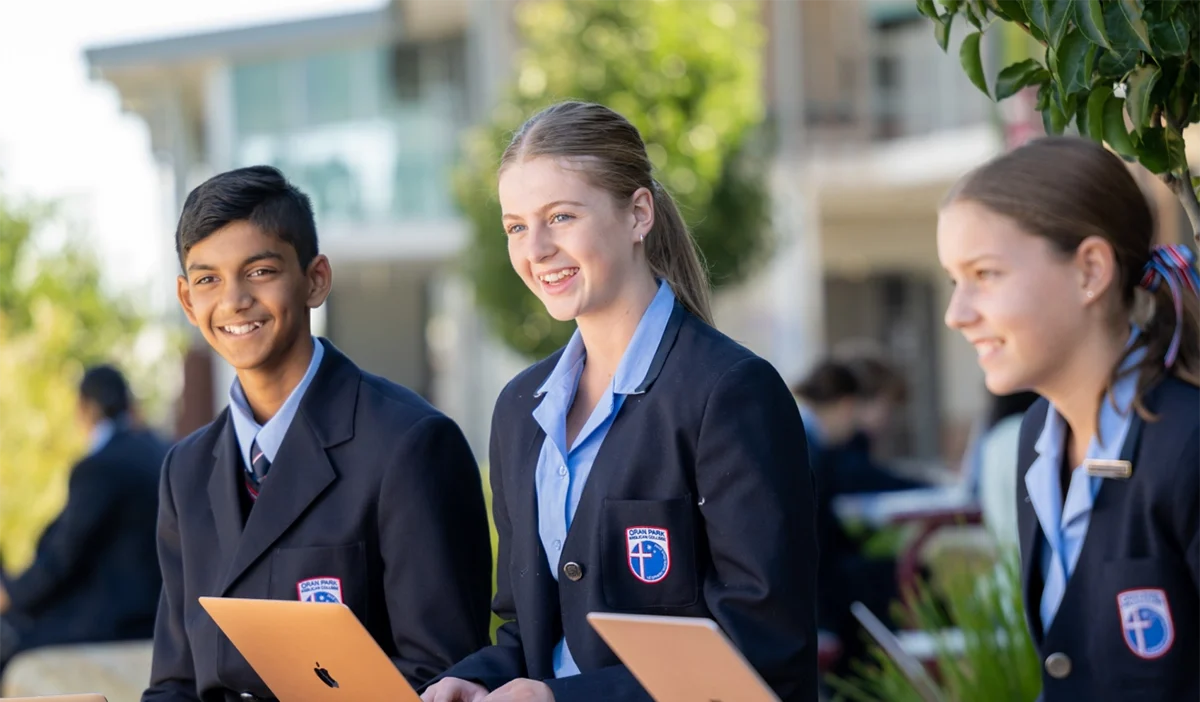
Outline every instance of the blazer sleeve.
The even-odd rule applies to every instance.
[[[803,426],[795,403],[777,372],[763,358],[751,357],[732,366],[717,380],[704,412],[697,446],[696,473],[699,507],[704,520],[713,567],[704,579],[703,594],[716,622],[783,701],[816,702],[818,686],[815,613],[817,560],[814,487]]]
[[[1188,569],[1193,581],[1193,586],[1200,592],[1200,429],[1195,429],[1184,443],[1178,462],[1180,481],[1170,486],[1176,501],[1174,512],[1174,524]]]
[[[397,656],[393,662],[414,687],[419,687],[463,658],[487,645],[489,621],[488,603],[491,595],[491,545],[479,469],[465,438],[454,421],[442,415],[432,415],[417,422],[401,436],[382,480],[378,529],[384,562],[383,585]]]
[[[183,566],[178,518],[170,478],[170,466],[175,449],[171,448],[165,459],[160,485],[157,543],[158,556],[163,583],[156,620],[150,682],[142,697],[142,702],[167,702],[198,701],[193,658],[189,640],[185,627],[184,604],[185,599]]]
[[[489,478],[492,494],[492,513],[498,537],[498,549],[496,573],[496,594],[492,601],[492,611],[503,623],[496,633],[496,644],[488,646],[470,655],[448,670],[441,677],[451,677],[471,681],[493,690],[513,680],[527,675],[520,631],[516,616],[516,607],[508,565],[511,553],[512,531],[505,496],[500,441],[501,434],[505,429],[498,424],[503,413],[498,404],[494,413],[489,444]]]
[[[52,602],[63,586],[70,582],[89,559],[93,544],[105,534],[106,518],[119,503],[120,478],[111,474],[109,465],[94,456],[81,461],[72,471],[68,486],[68,499],[63,511],[43,536],[32,564],[26,571],[6,585],[13,610],[29,615],[36,615],[43,607]]]

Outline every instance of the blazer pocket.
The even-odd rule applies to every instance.
[[[603,508],[601,543],[602,555],[602,577],[605,602],[614,610],[657,610],[689,607],[699,600],[695,560],[694,513],[690,496],[664,500],[622,500],[606,499]]]
[[[1174,679],[1190,665],[1183,658],[1194,657],[1195,637],[1188,624],[1197,621],[1196,597],[1180,565],[1166,558],[1115,559],[1104,563],[1099,587],[1092,588],[1091,611],[1099,628],[1089,639],[1089,653],[1094,661],[1105,661],[1098,667],[1099,677],[1116,686],[1133,688],[1148,685],[1152,688],[1166,688],[1180,681]]]
[[[270,598],[316,602],[340,602],[349,607],[364,622],[371,614],[366,611],[367,595],[367,572],[365,542],[347,545],[323,547],[279,548],[272,552],[270,570]]]

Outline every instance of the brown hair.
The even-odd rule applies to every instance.
[[[618,202],[628,202],[639,188],[645,187],[652,192],[655,216],[653,226],[643,243],[647,260],[654,276],[667,280],[679,301],[693,314],[712,325],[709,280],[698,249],[671,195],[652,176],[652,166],[639,131],[621,115],[602,105],[567,100],[547,107],[527,120],[515,134],[501,157],[500,172],[513,163],[543,156],[575,160],[594,185],[606,191]]]
[[[1123,161],[1098,144],[1078,137],[1046,137],[1034,141],[996,158],[963,178],[948,194],[942,206],[957,201],[972,201],[1015,221],[1024,231],[1048,239],[1061,254],[1071,256],[1087,236],[1103,237],[1113,248],[1117,271],[1116,284],[1123,311],[1132,312],[1137,289],[1152,252],[1155,220],[1146,198]],[[1195,293],[1182,286],[1182,317],[1177,320],[1169,286],[1163,283],[1154,294],[1154,315],[1141,324],[1141,333],[1113,370],[1105,391],[1109,395],[1126,359],[1139,348],[1146,348],[1145,356],[1132,372],[1139,373],[1134,406],[1143,417],[1152,417],[1144,405],[1144,394],[1171,372],[1189,383],[1200,385],[1200,306]],[[1177,325],[1182,325],[1178,355],[1170,371],[1164,365]]]

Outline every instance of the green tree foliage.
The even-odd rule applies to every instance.
[[[567,98],[601,103],[625,115],[642,132],[659,179],[675,196],[698,241],[715,285],[729,284],[745,276],[765,252],[768,234],[769,202],[762,177],[764,171],[752,139],[763,114],[760,91],[763,32],[757,3],[692,0],[625,1],[617,0],[540,0],[520,4],[517,16],[521,45],[514,86],[494,111],[491,123],[470,133],[465,148],[465,161],[454,178],[457,200],[473,226],[473,240],[465,261],[480,304],[495,330],[516,350],[530,356],[546,355],[565,343],[574,326],[554,322],[510,267],[496,194],[496,172],[500,155],[521,123],[542,107]]]
[[[125,358],[144,321],[129,303],[107,294],[101,287],[101,268],[92,254],[71,237],[58,251],[39,251],[35,244],[37,232],[56,218],[52,208],[42,205],[17,205],[0,197],[0,466],[0,542],[6,567],[19,569],[28,562],[44,525],[58,513],[65,499],[66,478],[70,468],[80,456],[84,442],[76,418],[77,383],[86,364]]]
[[[961,64],[974,85],[998,102],[1030,86],[1038,86],[1037,109],[1041,112],[1047,133],[1062,134],[1071,124],[1080,135],[1102,142],[1128,160],[1137,161],[1156,174],[1180,197],[1200,244],[1200,181],[1191,178],[1184,145],[1183,130],[1200,119],[1200,6],[1195,0],[936,0],[917,0],[918,11],[933,20],[935,38],[945,51],[951,25],[956,19],[970,23],[977,31],[968,35],[960,50]],[[1021,60],[1003,68],[988,84],[980,54],[980,38],[997,22],[1018,27],[1040,45],[1042,57]]]

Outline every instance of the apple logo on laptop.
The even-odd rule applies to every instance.
[[[331,688],[338,688],[339,686],[338,682],[334,679],[326,669],[320,666],[319,661],[315,666],[314,671],[318,678],[326,685]]]

